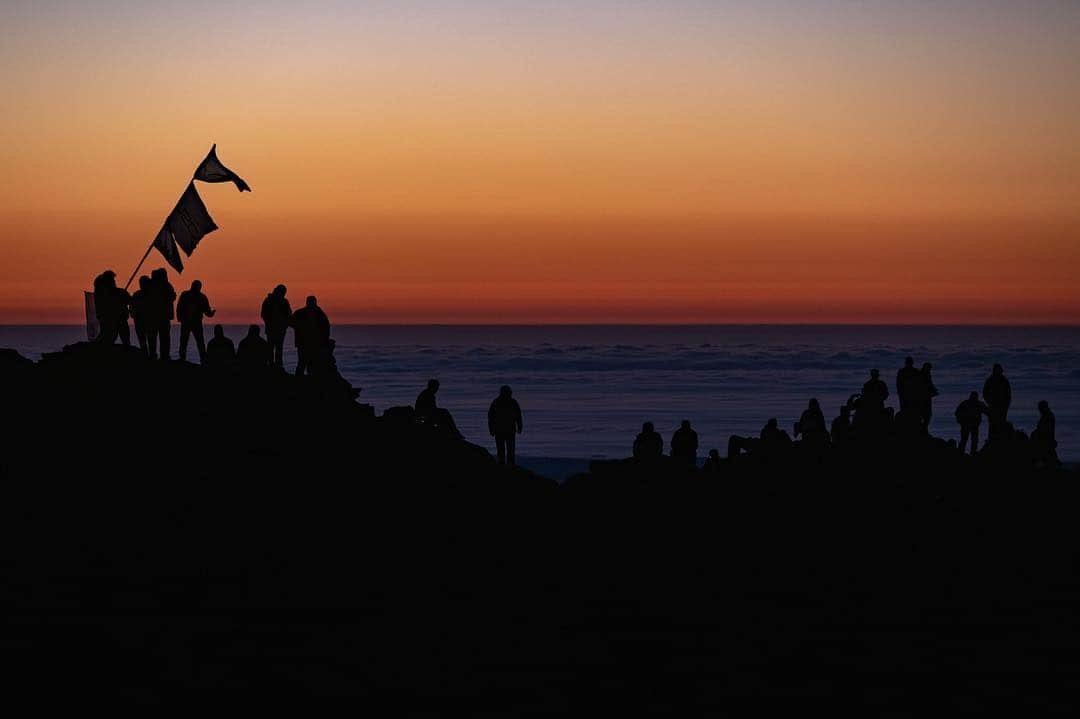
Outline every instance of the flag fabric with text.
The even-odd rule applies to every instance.
[[[217,157],[215,144],[195,172],[194,179],[210,183],[233,182],[239,191],[246,191],[250,192],[250,188],[246,182],[232,171],[223,165]]]
[[[240,191],[251,191],[247,183],[235,173],[223,165],[217,157],[215,144],[195,172],[192,179],[174,208],[164,222],[151,247],[157,248],[167,262],[180,274],[184,270],[181,252],[190,257],[198,244],[204,236],[218,229],[196,189],[194,184],[195,180],[212,183],[233,182]],[[139,270],[137,266],[128,284]]]

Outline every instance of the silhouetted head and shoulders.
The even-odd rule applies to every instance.
[[[959,403],[954,413],[954,415],[958,423],[965,426],[977,425],[981,423],[982,417],[987,411],[987,407],[979,398],[978,392],[972,391],[965,400]]]
[[[202,291],[203,286],[200,280],[194,280],[189,289],[184,291],[180,295],[176,307],[176,313],[180,323],[191,324],[201,323],[203,317],[213,317],[215,311],[211,308],[208,298]]]
[[[269,293],[263,301],[260,314],[265,324],[272,326],[282,324],[287,324],[292,314],[291,305],[286,297],[287,289],[285,285],[279,284]]]
[[[298,346],[313,345],[325,345],[329,343],[330,335],[330,323],[328,317],[319,305],[315,296],[307,296],[305,306],[293,313],[290,323],[294,330],[295,339]]]
[[[213,335],[207,344],[206,351],[206,361],[208,365],[213,365],[218,366],[227,364],[236,358],[235,346],[232,340],[225,335],[224,328],[221,324],[215,324],[213,331]]]
[[[636,436],[633,447],[633,457],[641,459],[649,459],[662,456],[663,452],[663,440],[660,434],[656,432],[653,422],[647,421],[643,423],[641,432]]]
[[[269,342],[261,336],[259,325],[253,324],[248,327],[248,333],[240,341],[237,347],[237,359],[246,366],[255,367],[263,367],[270,364],[272,357],[272,352]]]
[[[436,379],[430,379],[424,389],[418,395],[415,402],[414,409],[418,415],[423,416],[432,412],[438,409],[436,397],[440,387],[440,382]]]
[[[992,408],[1007,406],[1011,401],[1011,386],[1004,372],[1002,365],[995,363],[992,368],[990,376],[986,379],[983,389],[983,398]]]

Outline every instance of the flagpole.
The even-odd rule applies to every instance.
[[[155,246],[156,236],[155,240],[151,242],[149,246],[132,273],[124,287],[125,290],[127,290],[141,267]]]

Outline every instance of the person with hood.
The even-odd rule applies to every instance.
[[[289,302],[286,298],[287,289],[285,285],[279,284],[274,289],[263,301],[261,309],[261,317],[265,326],[266,338],[272,348],[273,364],[278,367],[283,367],[283,347],[285,338],[293,312]]]
[[[1056,467],[1061,463],[1057,454],[1056,425],[1056,418],[1047,401],[1043,400],[1038,403],[1039,419],[1036,427],[1032,432],[1030,437],[1034,450],[1034,455],[1036,460],[1051,467]]]
[[[155,335],[159,349],[159,358],[164,361],[170,360],[171,330],[171,323],[175,316],[174,303],[176,299],[176,294],[175,290],[169,281],[167,271],[163,268],[157,268],[151,274],[151,281],[150,285],[152,334]]]
[[[226,336],[222,325],[216,324],[214,328],[214,334],[206,348],[204,362],[207,366],[222,367],[232,364],[236,358],[234,344],[231,339]]]
[[[643,423],[641,432],[636,437],[633,444],[633,458],[641,460],[649,460],[661,457],[663,454],[663,440],[661,435],[656,431],[653,423],[648,421]]]
[[[330,352],[330,323],[328,317],[318,305],[316,296],[308,296],[304,307],[295,312],[289,322],[294,331],[294,337],[298,358],[295,374],[300,377],[306,374],[318,374],[329,368]]]
[[[189,336],[194,336],[195,341],[201,363],[206,362],[206,347],[202,322],[204,316],[210,318],[214,316],[215,310],[211,307],[207,296],[202,293],[202,282],[196,279],[191,285],[190,289],[181,293],[176,306],[176,314],[180,324],[179,357],[182,361],[186,360],[187,349]]]
[[[805,443],[816,445],[824,445],[829,437],[823,412],[817,399],[812,397],[808,403],[808,407],[802,413],[799,420],[794,426],[794,433],[797,438],[801,434]]]
[[[237,349],[237,359],[242,366],[248,369],[264,369],[272,363],[273,355],[270,343],[260,336],[259,325],[251,324],[247,334],[240,342]]]
[[[699,445],[698,433],[692,429],[690,420],[682,420],[679,428],[673,433],[670,444],[670,453],[672,458],[676,459],[685,466],[692,468],[697,468],[697,453]]]
[[[504,384],[500,389],[499,394],[491,404],[488,413],[488,433],[495,439],[496,446],[497,464],[515,465],[515,457],[516,435],[523,431],[522,413],[519,403],[513,398],[511,388]]]

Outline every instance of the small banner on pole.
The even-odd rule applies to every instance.
[[[97,318],[94,293],[89,291],[84,291],[84,302],[85,308],[87,337],[88,341],[95,341],[100,333],[100,326]]]

